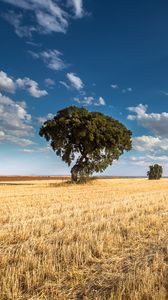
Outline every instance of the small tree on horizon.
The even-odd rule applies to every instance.
[[[54,152],[69,166],[74,163],[73,167],[71,169],[71,175],[72,181],[76,182],[81,176],[88,176],[96,172],[103,172],[108,166],[112,164],[113,160],[118,160],[121,154],[125,151],[129,151],[132,147],[132,139],[131,141],[132,132],[126,128],[123,124],[109,116],[104,115],[99,112],[90,112],[84,108],[80,108],[75,106],[71,106],[57,112],[57,114],[52,119],[45,121],[39,132],[40,136],[45,138],[50,144]]]
[[[161,165],[155,164],[150,166],[149,167],[149,172],[148,170],[147,175],[149,180],[157,180],[161,178],[162,176],[163,171],[163,167]]]

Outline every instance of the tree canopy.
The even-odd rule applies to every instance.
[[[67,163],[69,167],[73,162],[74,164],[71,170],[72,180],[77,181],[78,177],[83,174],[88,175],[93,174],[93,172],[103,172],[108,166],[112,164],[113,160],[118,160],[121,154],[123,154],[124,150],[128,151],[132,148],[131,131],[126,128],[123,124],[109,116],[103,114],[99,112],[89,112],[87,109],[74,106],[70,106],[57,112],[57,114],[51,119],[44,122],[39,132],[40,136],[45,138],[50,144],[56,155],[60,156],[65,163]]]
[[[149,167],[149,171],[147,173],[148,179],[152,180],[159,179],[162,177],[163,169],[161,165],[155,164],[150,166]]]

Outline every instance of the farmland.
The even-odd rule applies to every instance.
[[[64,179],[15,181],[0,184],[0,300],[73,300],[131,299],[141,299],[145,300],[168,299],[168,179],[157,181],[149,181],[145,179],[98,179],[82,185],[68,184]]]

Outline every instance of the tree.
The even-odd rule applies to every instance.
[[[112,164],[113,160],[118,160],[119,156],[123,154],[124,150],[129,151],[132,147],[132,139],[131,141],[132,132],[126,128],[123,124],[116,120],[99,112],[90,112],[84,108],[79,108],[75,106],[71,106],[57,112],[57,114],[51,119],[44,122],[39,132],[40,136],[51,142],[50,143],[51,147],[62,160],[70,166],[73,161],[74,164],[71,170],[71,180],[76,182],[81,175],[90,175],[94,172],[103,172],[108,166]]]
[[[158,165],[159,164],[156,164],[149,166],[149,171],[147,173],[148,179],[152,180],[159,179],[162,177],[163,170],[162,166]]]

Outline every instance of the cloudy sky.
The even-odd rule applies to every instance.
[[[168,175],[168,38],[167,30],[168,26],[168,2],[156,0],[141,1],[129,0],[125,1],[121,0],[47,0],[0,0],[0,128],[0,153],[1,160],[0,174],[11,175],[43,175],[47,174],[51,175],[70,174],[70,169],[52,151],[45,141],[38,134],[41,125],[46,119],[50,118],[59,110],[70,105],[83,106],[92,111],[99,111],[109,115],[121,121],[133,132],[133,150],[125,154],[103,173],[107,175],[145,175],[149,165],[155,163],[163,164],[164,170],[164,175]]]

